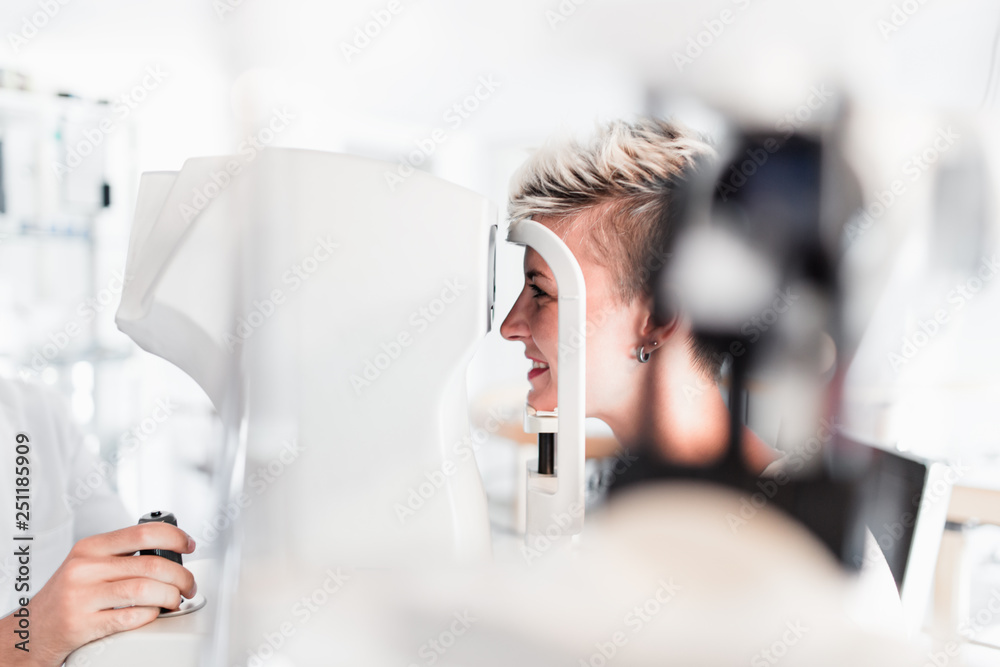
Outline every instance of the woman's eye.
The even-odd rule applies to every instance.
[[[537,286],[533,284],[529,284],[534,293],[534,297],[545,297],[549,295]]]

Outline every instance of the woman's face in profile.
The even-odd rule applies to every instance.
[[[528,403],[537,410],[551,411],[557,404],[556,376],[558,372],[558,321],[557,286],[551,270],[538,253],[530,248],[526,248],[524,260],[524,286],[509,314],[501,325],[500,332],[505,339],[525,344],[525,356],[533,363],[527,377],[531,386],[527,399]]]
[[[621,305],[612,292],[613,280],[609,270],[590,259],[588,253],[582,251],[579,235],[572,232],[561,236],[577,260],[583,273],[587,292],[586,388],[587,416],[601,417],[602,413],[624,399],[631,373],[636,365],[632,350],[638,345],[637,336],[641,324],[637,307]],[[524,259],[524,287],[500,328],[500,333],[506,340],[525,343],[525,356],[533,362],[527,376],[531,387],[526,401],[537,410],[550,411],[557,407],[558,351],[558,287],[551,270],[539,254],[531,248],[526,248]]]

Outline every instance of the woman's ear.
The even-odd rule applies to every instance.
[[[642,321],[639,334],[641,340],[651,343],[656,342],[658,346],[662,346],[667,339],[679,328],[680,318],[679,310],[670,304],[666,307],[661,303],[660,308],[656,308],[652,297],[646,296],[644,300],[645,307],[642,313]]]

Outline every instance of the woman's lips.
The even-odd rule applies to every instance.
[[[545,372],[549,370],[548,368],[532,368],[528,373],[527,377],[530,380]]]

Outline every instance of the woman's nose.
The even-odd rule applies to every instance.
[[[528,328],[523,313],[523,304],[524,290],[513,305],[500,327],[500,333],[503,338],[507,340],[518,340],[528,335]]]

